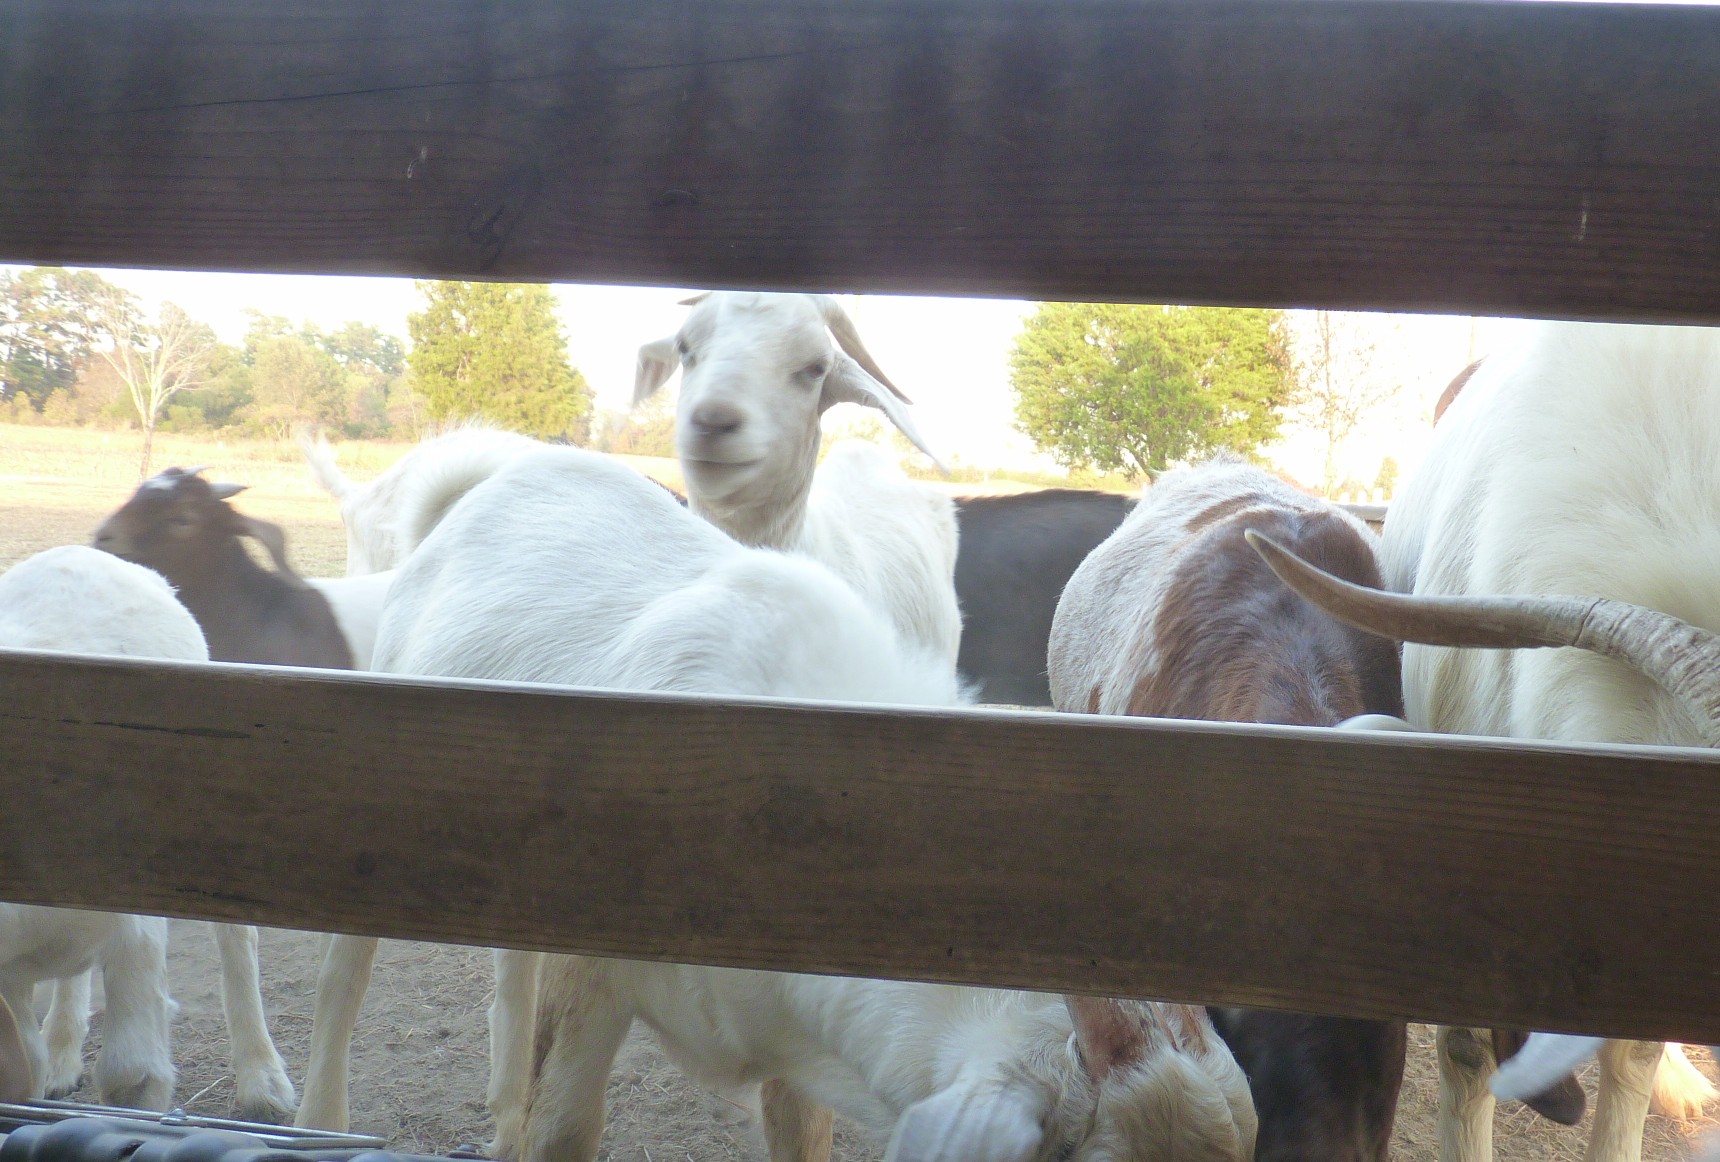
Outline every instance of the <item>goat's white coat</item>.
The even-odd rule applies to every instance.
[[[819,465],[820,415],[839,402],[878,408],[922,450],[927,450],[901,401],[833,343],[825,315],[836,309],[824,296],[716,291],[696,301],[676,338],[649,343],[641,350],[635,402],[658,390],[679,363],[682,373],[675,439],[692,509],[744,544],[802,552],[834,570],[870,603],[890,616],[903,635],[955,660],[962,626],[953,583],[958,532],[953,500],[945,493],[910,480],[882,450],[860,441],[839,443]]]
[[[775,1079],[805,1099],[843,1112],[888,1145],[886,1162],[1022,1162],[1060,1157],[1082,1162],[1163,1158],[1241,1162],[1253,1154],[1256,1121],[1245,1078],[1200,1009],[1146,1005],[1144,1058],[1095,1081],[1083,1063],[1084,1045],[1064,998],[1052,995],[939,985],[647,963],[556,958],[547,962],[570,1014],[551,1001],[539,1025],[544,1070],[535,1080],[523,1162],[589,1162],[598,1144],[604,1074],[634,1017],[644,1018],[682,1069],[714,1086],[731,1088]],[[559,991],[552,976],[545,994]]]
[[[790,556],[743,549],[681,508],[667,492],[611,460],[570,450],[542,449],[504,464],[448,514],[449,532],[437,526],[394,583],[384,615],[374,666],[395,672],[508,678],[642,689],[713,690],[767,695],[880,700],[941,704],[956,700],[953,663],[913,656],[884,621],[820,566]],[[345,1129],[349,1044],[376,947],[366,938],[334,937],[325,960],[300,1125]],[[491,1106],[501,1143],[517,1142],[527,1072],[536,960],[524,954],[499,954],[497,997],[492,1009]],[[425,510],[448,509],[433,480],[420,480],[403,494],[402,520],[416,521]]]
[[[370,670],[377,631],[388,591],[396,572],[391,569],[384,572],[325,579],[306,579],[306,584],[321,593],[328,605],[347,643],[354,670]]]
[[[526,436],[469,422],[426,439],[372,481],[354,483],[339,470],[333,449],[323,439],[300,441],[306,460],[318,482],[340,502],[343,522],[347,531],[347,576],[357,576],[387,571],[397,567],[447,510],[464,492],[515,455],[543,446]],[[443,498],[441,507],[420,507],[413,515],[419,527],[403,527],[401,518],[407,494],[434,494]]]
[[[167,922],[163,919],[0,903],[0,994],[17,1016],[37,1095],[70,1091],[82,1074],[82,1051],[89,1024],[89,970],[102,967],[108,1010],[94,1077],[105,1102],[139,1108],[166,1109],[175,1077],[168,1043],[172,1003],[166,983]],[[92,548],[70,545],[40,553],[0,575],[0,647],[114,656],[207,660],[202,630],[156,573]],[[277,1117],[292,1111],[295,1094],[267,1030],[262,1006],[255,929],[217,924],[213,929],[223,963],[223,993],[240,1108],[247,1115]],[[31,1018],[34,985],[54,979],[57,988],[43,1033]]]
[[[890,623],[823,566],[801,558],[743,547],[682,509],[665,492],[610,460],[571,450],[523,456],[474,489],[423,543],[395,582],[378,640],[377,665],[390,671],[640,689],[938,705],[960,700],[953,662],[899,637]],[[1018,1031],[1015,1015],[963,1023],[957,1015],[994,1008],[1012,1013],[1062,1012],[1057,1000],[997,992],[611,961],[597,966],[602,988],[575,988],[578,1015],[548,1010],[540,1018],[573,1035],[539,1079],[531,1123],[549,1135],[600,1099],[610,1060],[632,1016],[612,1006],[599,1017],[589,1010],[607,996],[623,1007],[646,1003],[689,1069],[718,1083],[761,1081],[756,1069],[792,1068],[781,1056],[798,1037],[804,1057],[789,1080],[816,1100],[833,1099],[899,1139],[948,1142],[940,1130],[986,1128],[983,1141],[993,1152],[1009,1144],[1008,1127],[1036,1133],[1060,1107],[1039,1092],[1019,1103],[997,1087],[1041,1075],[1036,1054],[1060,1054],[1068,1077],[1070,1025],[1051,1016],[1032,1035]],[[534,956],[504,953],[493,1026],[499,1079],[497,1149],[506,1156],[531,1145],[521,1105],[530,1068],[525,1019],[537,990],[529,983]],[[1217,1061],[1247,1113],[1236,1112],[1209,1077],[1201,1083],[1222,1112],[1211,1132],[1229,1136],[1225,1159],[1246,1157],[1239,1121],[1253,1122],[1240,1073],[1221,1047]],[[1122,1122],[1152,1109],[1188,1107],[1142,1100],[1117,1115]],[[597,962],[554,961],[553,970],[580,973]],[[972,1157],[1033,1158],[1027,1148]],[[938,1158],[929,1144],[903,1158]],[[913,1117],[903,1113],[924,1098],[932,1102]]]
[[[1720,332],[1699,328],[1550,323],[1516,355],[1489,356],[1442,419],[1427,459],[1392,502],[1380,550],[1388,588],[1428,595],[1551,594],[1607,597],[1658,609],[1710,630],[1720,629]],[[1406,713],[1416,728],[1456,733],[1583,741],[1702,745],[1702,736],[1686,709],[1646,677],[1620,663],[1582,650],[1465,650],[1406,644],[1403,659]],[[1633,1162],[1640,1157],[1642,1124],[1661,1052],[1617,1042],[1606,1047],[1588,1158],[1596,1162]],[[1465,1069],[1445,1045],[1462,1030],[1442,1034],[1442,1157],[1466,1162],[1489,1157],[1492,1103],[1483,1072]],[[1713,1092],[1685,1062],[1670,1058],[1659,1071],[1657,1099],[1665,1106],[1697,1107]]]
[[[922,656],[899,642],[891,626],[824,568],[804,559],[742,547],[680,507],[668,493],[612,460],[571,450],[546,450],[514,460],[468,494],[402,568],[392,590],[378,639],[376,668],[402,673],[495,678],[644,690],[672,690],[938,705],[958,700],[953,661]],[[533,961],[521,954],[499,954],[497,1000],[492,1012],[492,1105],[502,1149],[517,1141],[528,1063]]]

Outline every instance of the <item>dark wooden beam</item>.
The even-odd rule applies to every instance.
[[[388,678],[6,654],[0,670],[0,899],[644,958],[1192,999],[1442,1021],[1720,1041],[1711,975],[1719,959],[1720,756],[1705,752],[1562,747],[995,712],[901,712],[407,681]]]
[[[0,23],[0,260],[48,263],[1263,304],[1681,320],[1720,317],[1720,8],[1357,0],[579,0],[8,0]]]

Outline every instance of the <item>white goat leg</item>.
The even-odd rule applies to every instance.
[[[258,933],[256,927],[219,924],[213,926],[213,935],[222,963],[222,999],[230,1045],[231,1062],[236,1082],[236,1108],[241,1117],[252,1121],[281,1122],[292,1116],[297,1098],[284,1063],[269,1034],[262,1000],[258,954]]]
[[[1599,1054],[1600,1071],[1594,1121],[1585,1156],[1585,1162],[1640,1162],[1642,1137],[1655,1075],[1665,1048],[1661,1042],[1607,1041]]]
[[[41,1087],[45,1096],[52,1098],[62,1097],[76,1090],[84,1072],[83,1052],[89,1033],[93,969],[52,981],[52,999],[42,1027],[47,1047],[47,1071]]]
[[[1437,1030],[1436,1045],[1440,1080],[1438,1118],[1440,1162],[1490,1162],[1492,1155],[1492,1128],[1495,1100],[1487,1085],[1488,1077],[1496,1065],[1490,1040],[1485,1033],[1467,1028],[1442,1027]]]
[[[586,958],[564,958],[572,964],[562,972],[563,958],[541,958],[550,982],[540,1005],[534,1049],[534,1069],[528,1103],[527,1135],[520,1150],[520,1162],[591,1162],[596,1157],[603,1131],[605,1094],[610,1071],[633,1020],[633,1009],[608,985],[609,965]]]
[[[295,1122],[296,1126],[344,1132],[349,1128],[350,1043],[371,975],[378,946],[376,938],[334,934],[327,941],[317,983],[309,1063],[307,1067],[304,1094]]]
[[[494,1158],[517,1158],[521,1149],[533,1057],[533,1034],[536,1018],[539,974],[542,955],[534,952],[500,949],[493,951],[496,990],[489,1014],[491,1053],[491,1074],[486,1100],[496,1127],[496,1134],[487,1151]]]
[[[102,966],[106,1002],[101,1049],[95,1062],[94,1079],[104,1103],[151,1111],[167,1110],[171,1102],[175,1077],[170,1048],[170,1025],[173,1006],[166,981],[167,920],[153,917],[132,917],[103,953]]]

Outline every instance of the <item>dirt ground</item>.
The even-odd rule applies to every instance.
[[[359,1026],[353,1054],[352,1129],[386,1137],[400,1150],[434,1152],[488,1140],[491,1130],[484,1107],[491,972],[489,953],[480,950],[385,941]],[[136,487],[135,437],[0,426],[0,569],[52,545],[88,542],[94,529]],[[642,1030],[634,1030],[609,1081],[610,1122],[601,1157],[614,1162],[738,1162],[764,1159],[763,1141],[746,1111],[687,1082]],[[236,503],[242,510],[286,525],[294,564],[308,577],[342,574],[346,541],[335,503],[308,481],[292,447],[239,447],[164,436],[155,465],[207,463],[212,477],[253,485]],[[174,1030],[179,1102],[193,1112],[224,1116],[233,1097],[219,997],[218,959],[204,924],[174,922],[170,979],[181,1007]],[[262,960],[271,1026],[295,1084],[303,1087],[319,952],[314,934],[264,930]],[[1412,1027],[1410,1061],[1399,1109],[1393,1156],[1407,1162],[1431,1162],[1436,1156],[1436,1084],[1430,1028]],[[1589,1127],[1559,1128],[1514,1103],[1500,1109],[1494,1129],[1499,1162],[1578,1162]],[[1686,1158],[1691,1140],[1713,1130],[1712,1122],[1682,1125],[1652,1115],[1642,1157],[1651,1162]],[[356,479],[369,478],[406,448],[343,449],[342,461]],[[877,1159],[883,1149],[838,1122],[838,1162]],[[1706,1072],[1717,1076],[1707,1053],[1691,1051]],[[85,1058],[92,1059],[100,1036],[99,1019]],[[672,465],[649,464],[653,474],[672,475]],[[1593,1067],[1584,1080],[1593,1096]]]

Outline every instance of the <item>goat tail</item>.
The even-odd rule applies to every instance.
[[[333,449],[319,431],[314,437],[308,432],[299,432],[298,442],[311,472],[323,489],[339,500],[345,498],[353,486],[352,482],[341,472],[336,463]]]
[[[1651,1102],[1654,1111],[1665,1116],[1681,1120],[1688,1120],[1699,1115],[1706,1104],[1716,1098],[1720,1093],[1701,1071],[1688,1059],[1683,1046],[1676,1043],[1667,1043],[1655,1076]]]

